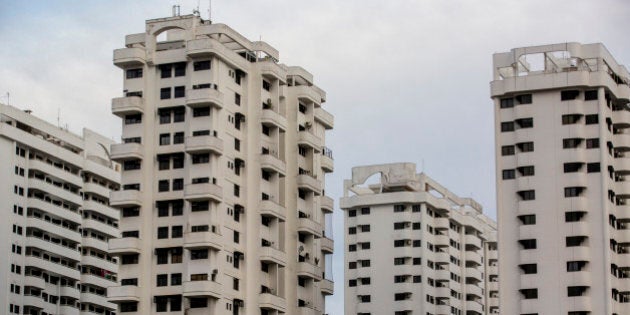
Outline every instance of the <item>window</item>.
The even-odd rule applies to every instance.
[[[501,152],[502,156],[507,156],[514,155],[515,153],[515,151],[514,146],[510,145],[506,145],[508,146],[502,146],[501,148]]]
[[[537,247],[537,243],[536,239],[524,239],[518,241],[522,248],[526,250],[532,249],[536,249]]]
[[[577,90],[569,90],[565,91],[561,91],[561,101],[572,100],[576,99],[579,95],[579,91]]]
[[[538,297],[538,293],[537,289],[523,289],[519,290],[522,295],[524,299],[537,299]]]
[[[537,264],[520,264],[522,265],[519,265],[524,274],[536,274],[537,272]]]
[[[518,149],[522,152],[533,152],[534,150],[534,143],[532,142],[523,142],[521,143],[517,143],[516,145]]]
[[[160,239],[164,239],[168,238],[168,231],[169,231],[168,227],[158,227],[157,232],[157,238]]]
[[[262,88],[267,91],[270,91],[271,87],[271,85],[268,81],[264,80],[263,80],[262,84]]]
[[[169,181],[167,180],[160,180],[158,183],[158,191],[160,192],[164,192],[169,191]]]
[[[233,191],[234,196],[239,197],[240,195],[240,186],[236,184],[234,184]]]
[[[412,294],[410,293],[395,293],[394,298],[395,301],[407,300],[410,299]]]
[[[412,225],[412,229],[415,230],[420,230],[421,228],[421,222],[414,222]]]
[[[186,63],[184,62],[180,62],[182,63],[176,63],[174,66],[174,76],[177,77],[181,76],[185,76],[186,72]]]
[[[585,215],[587,213],[580,211],[568,211],[570,212],[565,212],[565,222],[576,222],[581,221],[581,220]]]
[[[515,170],[511,169],[507,169],[509,170],[503,170],[502,173],[502,178],[505,180],[510,179],[514,179],[515,177]]]
[[[578,123],[582,115],[580,114],[568,114],[562,116],[562,124],[565,125],[570,124],[574,124]]]
[[[137,312],[137,306],[138,302],[121,302],[119,305],[120,312]]]
[[[183,226],[172,226],[171,229],[171,238],[181,238],[183,235]]]
[[[166,64],[164,65],[160,65],[159,67],[161,74],[161,78],[170,78],[172,75],[172,65],[170,64]]]
[[[156,277],[156,286],[160,287],[169,285],[168,284],[168,275],[166,274],[158,274]]]
[[[563,147],[564,149],[573,148],[577,148],[583,140],[584,139],[578,138],[566,138],[568,139],[563,139]]]
[[[407,281],[408,277],[409,276],[403,275],[395,275],[394,278],[394,283],[403,283]]]
[[[156,312],[166,312],[167,310],[168,301],[167,297],[161,296],[155,296],[154,299],[154,301],[156,305]]]
[[[130,115],[125,115],[125,125],[134,124],[138,124],[142,122],[142,114],[132,114]]]
[[[185,107],[179,107],[173,110],[173,121],[174,123],[183,122],[185,121],[185,111],[186,113]]]
[[[405,246],[406,242],[406,240],[394,240],[394,247],[401,247]]]
[[[370,225],[368,224],[364,224],[366,225],[361,225],[359,226],[361,230],[361,232],[370,232]]]
[[[568,297],[580,296],[584,295],[584,294],[588,288],[589,287],[583,286],[569,286],[568,288],[567,286]]]
[[[573,247],[582,246],[585,241],[586,241],[587,237],[585,236],[568,236],[570,237],[566,237],[565,243],[566,241],[566,247]]]
[[[406,222],[394,222],[394,230],[400,230],[405,228],[406,224]]]
[[[172,190],[175,191],[179,191],[183,190],[184,186],[183,182],[183,178],[176,178],[178,179],[173,179],[172,186]]]
[[[580,196],[585,189],[585,187],[567,187],[564,189],[564,193],[565,197],[576,197]]]
[[[367,303],[371,302],[371,296],[369,295],[359,295],[358,298],[361,303]]]
[[[348,283],[349,287],[356,287],[357,285],[357,280],[355,279],[350,279]]]
[[[170,99],[171,97],[171,88],[161,88],[160,91],[160,99]]]
[[[501,132],[510,132],[515,130],[514,123],[515,122],[502,122],[501,125]]]
[[[204,153],[200,154],[196,154],[192,155],[192,164],[198,164],[209,163],[210,156],[209,153]]]
[[[180,98],[185,97],[185,86],[176,86],[178,87],[174,87],[174,98]]]
[[[589,90],[584,92],[584,97],[585,101],[593,100],[597,100],[598,98],[598,91],[596,90]]]
[[[136,69],[127,69],[126,72],[126,77],[127,79],[142,78],[143,74],[143,70],[142,68],[138,68]]]
[[[568,261],[567,264],[567,272],[575,272],[582,271],[585,266],[586,266],[587,262],[585,261]]]
[[[358,210],[349,210],[348,213],[348,217],[356,217],[357,211]]]
[[[368,207],[363,207],[365,208],[361,208],[361,215],[369,215],[370,213],[370,208]]]
[[[208,211],[209,209],[209,202],[207,201],[197,201],[195,202],[191,202],[191,211],[195,212],[196,211]]]
[[[136,278],[130,278],[126,279],[122,279],[121,282],[121,286],[137,286],[138,284],[138,279]]]
[[[586,148],[589,149],[598,148],[600,147],[599,143],[599,139],[597,138],[593,138],[591,139],[586,139]]]
[[[348,251],[351,252],[355,252],[357,249],[357,245],[355,244],[350,244],[348,247]]]
[[[356,234],[356,227],[349,227],[348,230],[348,234],[352,235]]]
[[[211,61],[209,60],[206,60],[202,61],[197,61],[193,63],[193,65],[194,71],[198,71],[207,70],[211,69]]]
[[[585,124],[587,125],[594,124],[598,124],[598,114],[590,114],[585,116]]]
[[[234,141],[234,148],[236,151],[240,151],[240,140],[235,138]]]
[[[160,134],[159,138],[159,142],[160,146],[169,145],[170,143],[170,134],[166,133],[168,134]]]
[[[208,299],[204,297],[205,298],[196,298],[188,297],[190,309],[191,308],[207,308],[208,306]]]
[[[413,265],[421,265],[421,257],[414,257],[412,260]]]
[[[520,199],[526,201],[529,200],[535,200],[535,190],[525,190],[523,191],[518,191],[517,194],[522,198]]]
[[[587,166],[587,172],[590,173],[596,173],[600,172],[600,163],[588,163]]]
[[[584,163],[578,162],[572,162],[570,163],[564,163],[564,172],[567,173],[577,172],[580,171],[581,168]]]
[[[349,262],[349,267],[347,268],[352,269],[356,269],[357,267],[357,263],[355,262]]]
[[[208,259],[208,250],[206,249],[202,249],[198,250],[190,250],[191,260],[193,260]]]
[[[404,212],[405,210],[405,205],[394,205],[394,212]]]
[[[421,283],[422,276],[418,275],[414,275],[412,279],[413,281],[413,283]]]
[[[178,132],[173,135],[173,144],[180,144],[184,143],[184,132]]]
[[[206,106],[207,107],[202,107],[194,108],[193,111],[193,117],[199,117],[210,116],[210,107]]]
[[[518,127],[522,129],[525,128],[532,128],[533,126],[533,118],[521,118],[523,119],[518,119],[514,121],[518,126]]]
[[[535,170],[534,166],[524,166],[522,167],[518,167],[517,169],[520,175],[523,176],[534,176],[535,174]]]
[[[535,225],[536,223],[536,215],[530,214],[532,215],[522,215],[518,216],[518,218],[524,226],[525,225]]]
[[[241,95],[237,93],[235,93],[235,95],[234,100],[235,104],[240,106],[241,104]]]
[[[405,263],[406,258],[404,257],[395,257],[394,260],[394,265],[404,265]]]
[[[523,94],[515,97],[516,103],[519,104],[531,104],[532,102],[532,94]]]
[[[121,263],[122,265],[133,264],[138,264],[139,258],[139,254],[128,254],[126,255],[122,255],[121,258]]]
[[[514,99],[512,98],[504,98],[500,100],[500,108],[510,108],[514,107]]]
[[[240,241],[240,233],[237,231],[233,231],[233,239],[234,243],[237,243],[237,245]]]

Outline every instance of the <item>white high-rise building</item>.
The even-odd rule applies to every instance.
[[[519,48],[494,55],[494,81],[490,84],[495,113],[497,203],[499,230],[500,283],[501,314],[574,315],[613,315],[630,314],[630,209],[630,182],[626,179],[630,171],[630,110],[628,103],[630,99],[629,72],[619,64],[602,44],[565,43],[561,44]]]
[[[117,227],[119,216],[118,210],[108,207],[110,191],[119,189],[120,174],[116,165],[109,161],[107,149],[114,142],[85,128],[82,135],[73,134],[14,107],[0,104],[0,179],[0,194],[4,209],[0,228],[0,277],[5,282],[0,287],[0,314],[62,314],[66,315],[83,314],[114,314],[117,305],[107,302],[107,287],[115,285],[118,268],[116,259],[108,255],[108,239],[120,236]]]
[[[423,173],[416,174],[415,163],[398,163],[355,167],[352,170],[352,179],[344,182],[344,195],[339,204],[344,211],[345,311],[345,315],[379,315],[386,314],[405,315],[446,314],[467,315],[498,314],[497,287],[496,223],[482,213],[482,207],[472,199],[458,197]]]
[[[215,24],[192,15],[147,20],[145,32],[126,36],[125,48],[114,50],[114,64],[123,70],[123,96],[112,101],[112,113],[122,118],[123,143],[111,147],[112,158],[123,165],[121,190],[112,194],[112,204],[121,209],[122,238],[110,241],[109,249],[121,256],[119,285],[108,290],[110,300],[118,304],[121,314],[269,314],[323,314],[326,296],[333,293],[330,266],[333,244],[328,226],[334,202],[324,194],[325,174],[333,171],[332,152],[325,147],[325,131],[333,128],[333,116],[322,108],[326,93],[313,84],[313,76],[303,68],[280,65],[278,51],[265,42],[251,41],[224,24]]]

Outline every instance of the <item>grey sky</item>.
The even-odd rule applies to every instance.
[[[328,137],[328,145],[334,150],[335,173],[327,176],[327,194],[338,200],[342,192],[342,179],[350,177],[350,168],[357,165],[403,161],[415,162],[431,176],[459,195],[474,197],[491,217],[495,217],[493,112],[489,94],[492,54],[516,47],[570,41],[604,43],[621,64],[629,64],[630,1],[624,0],[404,0],[384,1],[362,0],[326,0],[312,1],[290,0],[213,0],[213,21],[228,24],[252,40],[261,38],[278,49],[283,63],[302,66],[314,74],[316,83],[328,92],[326,107],[335,117],[335,128]],[[110,99],[122,95],[122,71],[112,65],[112,50],[124,46],[124,35],[144,31],[144,20],[171,15],[171,4],[180,3],[182,14],[190,13],[197,0],[167,1],[16,1],[0,0],[0,101],[6,103],[6,92],[10,92],[10,103],[16,107],[32,109],[36,115],[56,123],[59,111],[61,124],[76,132],[85,126],[120,140],[120,120],[110,113]],[[338,210],[335,215],[335,296],[328,299],[328,314],[343,315],[342,215]],[[207,17],[208,0],[201,2],[202,15]]]

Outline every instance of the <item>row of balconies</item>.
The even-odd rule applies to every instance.
[[[184,199],[188,201],[197,201],[208,200],[216,202],[221,202],[223,198],[223,188],[217,185],[210,183],[201,183],[199,184],[187,184],[184,188]],[[119,191],[112,191],[110,197],[110,205],[115,207],[140,206],[142,205],[143,195],[141,191],[137,190],[123,190]]]

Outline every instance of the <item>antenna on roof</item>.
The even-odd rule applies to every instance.
[[[212,19],[212,0],[209,0],[208,15],[208,19],[211,23]]]

